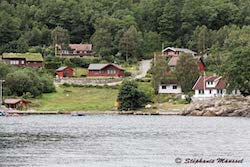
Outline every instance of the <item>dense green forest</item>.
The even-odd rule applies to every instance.
[[[166,46],[187,47],[196,51],[203,51],[212,46],[214,39],[208,39],[204,39],[206,32],[214,33],[226,26],[235,25],[239,28],[250,24],[250,1],[242,0],[173,0],[101,0],[97,1],[93,0],[2,0],[0,7],[0,53],[7,52],[14,52],[39,51],[45,56],[53,53],[53,30],[60,30],[64,42],[79,43],[93,43],[96,53],[105,59],[112,60],[115,58],[140,58],[150,53],[161,49],[162,45]],[[218,44],[224,43],[224,39],[215,39],[219,40]],[[223,35],[219,36],[215,35],[216,38],[226,38]]]
[[[54,47],[56,43],[66,47],[68,43],[92,43],[96,54],[100,56],[101,58],[110,62],[119,62],[124,61],[135,62],[139,59],[151,56],[153,52],[158,51],[167,46],[184,47],[197,51],[201,55],[209,55],[204,59],[206,66],[206,70],[210,72],[214,72],[225,77],[228,81],[231,88],[237,88],[246,94],[250,94],[250,64],[250,1],[248,0],[145,0],[101,0],[97,1],[91,0],[2,0],[0,6],[0,53],[7,52],[38,52],[42,53],[44,57],[54,54]]]

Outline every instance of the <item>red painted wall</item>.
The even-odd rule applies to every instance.
[[[111,65],[108,66],[101,70],[101,74],[99,71],[100,70],[89,70],[88,73],[88,77],[124,77],[124,70],[122,70]],[[108,74],[108,70],[116,70],[116,73],[112,74]]]
[[[56,74],[57,74],[59,78],[68,77],[72,77],[74,72],[73,68],[69,67],[67,67],[67,68],[61,71],[57,71]]]
[[[197,64],[199,68],[199,72],[202,73],[204,72],[205,68],[204,63],[200,61],[198,61]]]
[[[25,59],[3,59],[6,63],[10,64],[11,60],[19,61],[18,62],[18,64],[12,64],[10,65],[20,66],[35,67],[39,68],[42,67],[43,67],[43,62],[39,61],[28,61],[27,63]]]
[[[39,67],[37,68],[43,67],[43,63],[41,62],[36,62],[32,61],[34,62],[26,62],[26,66],[33,67]]]

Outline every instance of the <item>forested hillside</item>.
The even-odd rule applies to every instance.
[[[93,43],[96,53],[108,60],[121,57],[125,59],[128,56],[135,59],[146,55],[151,52],[159,50],[164,46],[186,47],[201,52],[207,51],[216,41],[217,46],[224,46],[225,39],[227,38],[231,30],[235,31],[250,23],[250,1],[244,0],[149,0],[50,0],[2,0],[0,7],[0,53],[7,52],[15,52],[38,51],[44,55],[53,54],[53,36],[51,32],[57,30],[63,31],[63,39],[71,43]],[[249,31],[249,27],[245,27],[243,31]],[[235,25],[233,29],[231,25]]]

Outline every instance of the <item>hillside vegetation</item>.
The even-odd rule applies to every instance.
[[[113,61],[119,59],[134,61],[139,58],[147,57],[149,53],[162,49],[162,44],[166,46],[187,47],[196,51],[204,51],[211,47],[214,41],[213,37],[217,38],[218,45],[224,45],[225,32],[230,29],[222,29],[225,26],[237,25],[238,29],[250,23],[250,1],[220,0],[159,0],[103,0],[99,1],[91,0],[20,0],[16,1],[10,0],[2,0],[0,6],[0,53],[7,52],[24,52],[29,51],[36,52],[40,52],[45,56],[54,54],[53,44],[82,43],[93,43],[96,53],[109,61]],[[216,35],[209,35],[205,32],[214,32],[220,30]]]

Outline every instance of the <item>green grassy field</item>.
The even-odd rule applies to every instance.
[[[121,65],[124,70],[125,68],[125,71],[130,72],[135,75],[139,74],[140,72],[137,64],[123,64]]]
[[[87,68],[83,68],[77,67],[78,68],[74,68],[75,76],[78,77],[82,77],[82,75],[87,75],[88,71],[88,69]]]
[[[98,88],[76,87],[59,87],[58,89],[57,87],[57,92],[55,93],[44,94],[41,98],[39,98],[32,100],[33,105],[32,109],[34,109],[40,111],[95,111],[105,111],[112,110],[114,107],[114,103],[116,100],[118,93],[118,89],[104,88]]]

